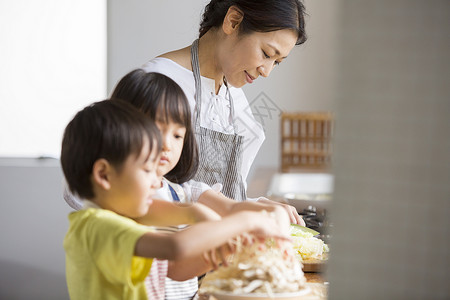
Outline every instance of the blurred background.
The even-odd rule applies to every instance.
[[[332,112],[334,117],[333,154],[325,173],[333,174],[334,184],[329,216],[333,221],[330,262],[326,276],[330,283],[330,299],[450,299],[449,277],[450,176],[450,3],[446,0],[382,0],[367,2],[344,0],[306,1],[308,42],[294,48],[288,58],[266,79],[260,79],[244,88],[254,114],[264,127],[266,138],[248,178],[250,197],[268,194],[273,176],[281,172],[281,112]],[[210,1],[98,0],[93,1],[45,0],[0,0],[0,190],[0,299],[68,299],[65,283],[62,241],[68,225],[67,214],[71,211],[62,198],[62,173],[58,161],[62,131],[75,112],[89,103],[106,98],[118,80],[128,72],[160,54],[189,45],[196,36],[203,8]]]

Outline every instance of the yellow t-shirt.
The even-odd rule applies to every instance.
[[[143,281],[151,269],[152,259],[133,256],[136,242],[145,233],[151,230],[147,227],[139,224],[128,218],[119,215],[111,211],[97,208],[88,208],[69,214],[70,226],[64,240],[64,246],[66,254],[66,279],[71,300],[106,299],[148,299]]]

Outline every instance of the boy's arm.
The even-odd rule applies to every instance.
[[[194,277],[199,276],[208,272],[212,269],[210,265],[204,260],[202,256],[199,255],[192,258],[182,260],[174,261],[169,261],[167,277],[173,280],[180,281],[184,281]]]
[[[285,222],[280,222],[279,218],[271,217],[265,212],[242,211],[226,216],[222,220],[201,222],[173,234],[166,234],[151,232],[144,234],[137,242],[135,246],[135,255],[139,256],[173,260],[182,260],[202,255],[206,251],[211,250],[220,246],[232,238],[247,232],[251,233],[261,238],[270,237],[289,239],[288,227],[289,225],[287,214],[282,209],[278,215],[285,213]]]
[[[201,221],[210,220],[219,220],[220,216],[215,212],[213,210],[202,204],[198,203],[187,205],[179,205],[162,200],[157,200],[155,199],[151,205],[149,211],[145,216],[135,219],[136,222],[149,226],[168,226],[189,224],[193,224]]]
[[[174,280],[181,281],[187,280],[193,277],[202,275],[214,269],[217,269],[221,263],[227,265],[227,259],[231,254],[235,252],[235,247],[229,244],[225,244],[220,247],[202,255],[187,259],[175,261],[169,261],[168,268],[168,277]],[[212,258],[210,255],[215,256]],[[205,257],[206,254],[209,257]]]

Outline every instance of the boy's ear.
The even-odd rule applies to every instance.
[[[224,20],[222,26],[223,30],[226,34],[230,34],[234,32],[237,32],[242,21],[244,16],[243,12],[238,8],[235,6],[230,6],[224,18]]]
[[[92,171],[92,179],[93,177],[94,184],[96,184],[105,190],[109,190],[111,187],[111,181],[110,183],[111,177],[112,167],[109,162],[105,159],[99,159],[94,163]]]

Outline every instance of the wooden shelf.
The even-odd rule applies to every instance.
[[[333,129],[333,114],[329,112],[314,112],[310,113],[282,113],[281,118],[281,168],[282,172],[286,172],[293,168],[329,168],[331,163]]]

